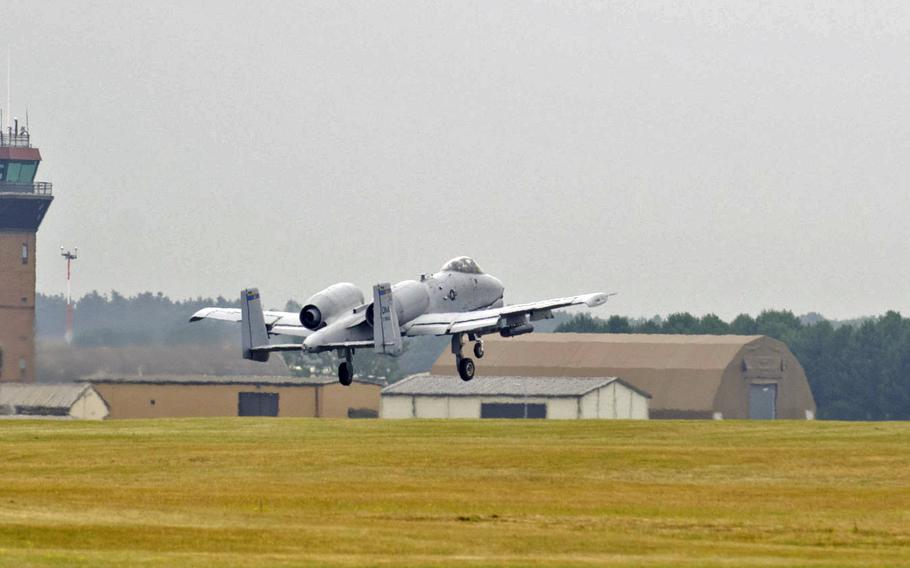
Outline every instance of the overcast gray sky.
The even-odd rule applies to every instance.
[[[774,307],[845,317],[897,309],[910,314],[910,187],[910,10],[907,3],[737,3],[325,2],[1,2],[0,33],[12,52],[12,107],[21,118],[28,106],[33,137],[45,157],[38,177],[55,183],[55,201],[39,233],[38,291],[57,293],[66,287],[59,245],[79,245],[74,290],[162,291],[172,296],[235,295],[242,286],[258,285],[270,306],[301,299],[334,281],[349,280],[363,287],[434,271],[448,258],[466,253],[506,283],[509,302],[597,290],[621,292],[600,314],[648,315],[683,310],[727,316]]]

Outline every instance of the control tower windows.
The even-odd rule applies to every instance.
[[[19,181],[19,176],[21,169],[21,163],[17,162],[8,162],[6,168],[6,172],[5,181],[16,183]]]
[[[37,162],[23,162],[20,171],[19,178],[19,182],[24,183],[32,183],[35,177],[37,169]]]
[[[12,183],[32,183],[35,177],[38,163],[34,161],[23,162],[13,161],[0,163],[0,181],[4,181]]]

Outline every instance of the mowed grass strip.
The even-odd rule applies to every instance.
[[[910,566],[910,423],[751,422],[499,421],[367,421],[241,418],[97,422],[0,421],[0,566],[195,565],[278,566],[306,565],[535,566],[561,565],[718,566]]]

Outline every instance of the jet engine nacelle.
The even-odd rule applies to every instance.
[[[425,313],[430,303],[429,291],[426,285],[412,280],[406,280],[392,286],[392,292],[393,300],[397,313],[399,325],[402,325]],[[372,303],[366,310],[366,320],[372,327],[374,315],[374,307]]]
[[[337,283],[315,294],[306,301],[300,313],[300,323],[309,330],[317,330],[348,311],[364,304],[364,295],[353,283]]]

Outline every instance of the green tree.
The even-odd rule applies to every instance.
[[[754,318],[747,314],[740,314],[730,323],[730,330],[733,335],[753,335],[757,333],[757,325]]]
[[[651,319],[645,321],[638,325],[634,327],[633,331],[636,333],[649,334],[658,334],[662,332],[661,323],[656,319]]]
[[[699,320],[687,312],[670,314],[662,326],[662,332],[670,334],[690,334],[699,333]]]
[[[707,314],[700,319],[698,326],[701,333],[715,335],[729,334],[732,327],[714,314]]]
[[[632,333],[632,327],[628,318],[616,315],[612,315],[607,321],[606,326],[606,331],[610,333]]]
[[[802,324],[799,319],[790,311],[781,311],[767,310],[760,313],[756,320],[756,332],[761,335],[767,335],[787,342],[798,334],[802,328]]]
[[[607,332],[607,327],[604,321],[598,318],[593,317],[587,313],[580,313],[575,315],[569,320],[558,325],[555,331],[560,332],[589,333],[603,333]]]

